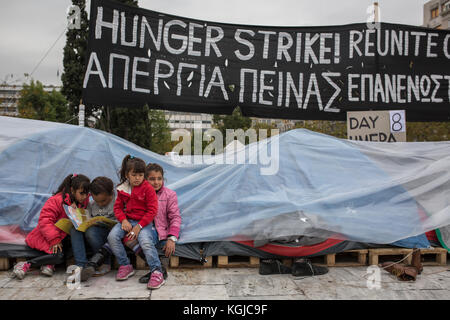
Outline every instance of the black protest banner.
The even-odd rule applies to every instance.
[[[407,121],[450,121],[450,31],[382,23],[377,27],[366,23],[340,26],[314,27],[274,27],[239,25],[200,21],[131,7],[107,0],[92,0],[91,4],[87,64],[83,86],[83,102],[88,105],[136,107],[146,104],[156,109],[217,114],[229,114],[239,105],[244,115],[269,118],[332,120],[346,120],[346,111],[385,110],[406,110]]]

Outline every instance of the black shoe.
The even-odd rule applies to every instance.
[[[259,270],[259,274],[263,275],[276,274],[291,274],[292,272],[292,268],[282,264],[279,260],[273,259],[267,259],[265,260],[261,260],[260,263]]]
[[[93,255],[89,260],[87,266],[92,266],[90,267],[99,268],[103,263],[104,265],[104,261],[111,256],[111,253],[107,250],[102,247],[103,248],[100,248],[98,252]]]
[[[314,276],[326,274],[329,271],[327,267],[318,266],[312,265],[311,261],[307,259],[303,258],[302,258],[295,261],[292,268],[292,275],[296,277],[303,276]]]
[[[151,273],[153,272],[150,272],[139,278],[139,283],[148,283],[150,279]],[[162,267],[162,271],[164,280],[166,280],[168,278],[168,274],[166,269],[163,265]]]
[[[85,282],[86,281],[95,274],[95,267],[91,265],[88,264],[86,267],[82,268],[81,274],[80,277],[81,282]]]

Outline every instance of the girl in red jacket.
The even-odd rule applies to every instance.
[[[28,234],[25,240],[28,246],[34,249],[44,252],[45,254],[31,259],[24,262],[20,262],[15,265],[13,271],[13,275],[19,279],[23,279],[28,271],[32,268],[40,267],[41,273],[48,276],[52,276],[54,271],[54,265],[64,262],[64,257],[62,241],[65,237],[66,233],[55,226],[55,223],[62,218],[67,218],[63,205],[81,208],[87,208],[89,197],[89,188],[90,182],[89,178],[83,175],[69,174],[64,180],[53,195],[46,202],[41,210],[37,226]]]
[[[108,235],[108,243],[120,266],[115,280],[125,280],[134,275],[134,271],[126,252],[123,242],[125,236],[130,240],[137,240],[143,251],[152,275],[148,283],[148,289],[158,289],[164,282],[161,264],[158,256],[158,252],[155,246],[158,241],[158,236],[153,221],[157,213],[158,207],[158,200],[154,189],[145,178],[146,166],[144,160],[127,155],[123,160],[120,172],[120,182],[117,188],[117,197],[114,206],[114,212],[116,217],[120,223],[116,224]]]

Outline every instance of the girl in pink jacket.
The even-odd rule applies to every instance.
[[[146,168],[146,172],[147,180],[155,190],[158,198],[158,211],[154,221],[158,236],[159,244],[156,246],[163,251],[166,257],[170,257],[175,251],[176,243],[179,237],[181,223],[181,219],[176,192],[164,186],[164,171],[162,167],[155,163],[149,163]],[[150,273],[140,278],[138,282],[146,283],[150,277]],[[141,253],[139,246],[133,246],[128,244],[137,255]],[[163,267],[164,278],[167,278],[167,270]]]
[[[25,241],[29,247],[41,251],[46,254],[31,259],[24,262],[20,262],[15,265],[13,271],[13,275],[19,279],[23,279],[28,271],[32,268],[40,267],[41,273],[48,276],[52,276],[54,271],[54,265],[64,262],[63,246],[62,241],[66,237],[66,233],[55,226],[55,223],[59,220],[67,217],[63,205],[71,206],[85,209],[89,202],[89,191],[90,181],[88,177],[80,174],[71,174],[66,177],[52,197],[48,199],[41,210],[37,226],[27,235]]]

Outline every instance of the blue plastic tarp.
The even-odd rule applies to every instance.
[[[173,158],[156,154],[118,137],[99,130],[77,126],[7,117],[0,117],[0,229],[0,243],[9,237],[3,235],[7,226],[19,226],[26,234],[36,226],[41,208],[65,177],[71,173],[83,173],[92,179],[98,176],[108,176],[117,184],[117,174],[124,156],[131,154],[144,160],[161,164],[165,170],[166,186],[177,192],[182,219],[180,243],[234,239],[271,239],[284,236],[302,235],[326,238],[332,237],[362,242],[386,244],[412,237],[414,241],[404,242],[404,246],[427,246],[428,242],[422,233],[450,224],[450,142],[410,143],[373,143],[344,140],[305,130],[293,130],[250,145],[234,153],[234,162],[225,161],[223,154],[211,157],[199,164],[189,164],[191,158]],[[235,159],[245,159],[242,163]]]

